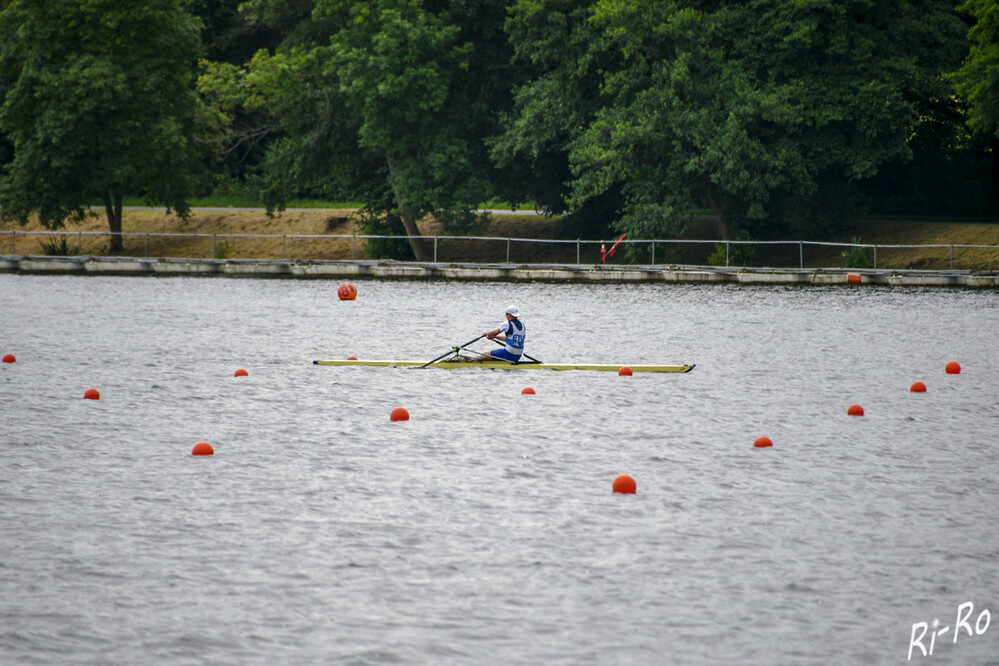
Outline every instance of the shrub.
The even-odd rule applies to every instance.
[[[853,245],[849,250],[842,252],[841,256],[844,258],[844,268],[873,268],[874,265],[871,248],[861,246],[861,237],[855,237],[851,240]]]

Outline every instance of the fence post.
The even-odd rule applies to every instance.
[[[803,268],[803,243],[799,241],[799,268]]]
[[[877,269],[877,246],[876,243],[873,247],[873,267],[876,271]]]
[[[212,259],[217,258],[218,254],[217,253],[216,238],[216,234],[213,234],[212,239],[213,237],[213,252]]]
[[[149,236],[148,231],[145,235],[145,245],[144,256],[148,258],[148,244]]]
[[[581,257],[580,252],[580,239],[577,238],[577,262],[576,260],[577,265],[580,264]]]
[[[16,254],[16,237],[17,233],[16,231],[12,231],[12,254]]]
[[[953,261],[953,245],[951,245],[950,248],[950,269],[953,269],[954,266]]]
[[[282,257],[283,259],[287,258],[286,243],[287,234],[283,234],[282,237]]]
[[[729,267],[729,243],[730,242],[726,241],[726,267]]]
[[[356,233],[352,235],[352,247],[351,260],[355,260],[356,240]]]
[[[437,263],[438,251],[438,238],[435,234],[434,239],[434,261],[435,265]]]
[[[652,242],[651,263],[653,265],[655,265],[655,246],[656,242],[654,239]]]
[[[510,263],[510,240],[511,239],[507,238],[506,249],[506,263]]]
[[[82,255],[82,231],[78,231],[78,255]]]

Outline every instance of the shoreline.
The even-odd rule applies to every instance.
[[[897,269],[795,268],[756,268],[685,265],[626,265],[408,262],[389,260],[291,260],[164,258],[84,256],[0,255],[0,272],[33,275],[154,276],[207,276],[300,279],[339,279],[362,278],[417,280],[543,281],[566,283],[678,283],[760,285],[859,285],[988,288],[999,288],[999,271]]]

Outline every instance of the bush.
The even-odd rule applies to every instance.
[[[844,268],[873,268],[874,265],[871,248],[861,246],[861,237],[854,237],[852,240],[853,247],[841,254],[844,260]]]
[[[411,260],[415,258],[401,221],[398,217],[391,215],[379,215],[366,212],[359,216],[358,224],[364,235],[383,236],[402,236],[398,238],[370,238],[365,240],[365,250],[369,258],[376,259]]]
[[[753,244],[735,243],[728,243],[728,255],[726,263],[726,244],[715,244],[715,251],[707,258],[710,266],[739,266],[748,267],[752,265],[756,252],[756,248]],[[753,240],[748,232],[740,231],[735,236],[734,240],[743,241]]]
[[[54,239],[48,240],[42,240],[40,243],[43,253],[49,256],[73,256],[79,254],[78,248],[69,248],[66,236],[62,236],[59,240]]]

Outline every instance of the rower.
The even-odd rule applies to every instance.
[[[481,355],[477,360],[502,360],[519,363],[523,354],[526,335],[526,327],[519,319],[519,311],[516,306],[512,305],[506,309],[506,320],[497,328],[482,334],[490,340],[498,340],[506,344],[503,348],[493,350],[488,354]]]

